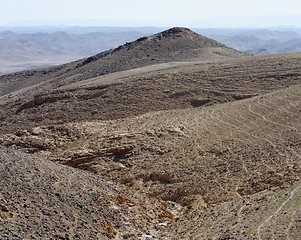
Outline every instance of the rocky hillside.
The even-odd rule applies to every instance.
[[[54,239],[129,239],[146,238],[151,233],[156,235],[160,224],[166,224],[172,220],[169,206],[157,199],[149,199],[129,191],[123,187],[103,180],[93,174],[51,162],[40,157],[36,157],[11,149],[0,147],[0,238],[4,240],[19,239],[45,239],[50,237]]]
[[[4,76],[0,81],[3,94],[0,99],[0,239],[42,239],[48,237],[56,239],[176,239],[245,239],[249,240],[286,239],[301,239],[300,181],[301,167],[301,84],[301,53],[283,54],[257,57],[244,55],[183,28],[174,28],[161,33],[126,44],[114,50],[58,67],[34,72],[26,72]]]
[[[300,103],[301,85],[295,85],[281,90],[242,100],[198,108],[152,112],[134,117],[109,121],[83,121],[52,126],[41,126],[11,134],[4,135],[1,139],[2,145],[18,148],[29,153],[66,165],[91,172],[108,181],[121,184],[130,192],[161,200],[172,206],[170,210],[170,219],[179,219],[168,223],[159,232],[162,237],[167,234],[167,239],[208,239],[216,237],[223,239],[266,239],[293,236],[300,236],[300,183],[301,165],[300,161],[301,149],[300,140]]]
[[[194,62],[177,65],[163,64],[156,68],[154,66],[130,71],[122,72],[62,86],[54,91],[43,92],[36,97],[36,88],[23,90],[0,98],[1,112],[0,130],[5,132],[16,131],[25,127],[29,129],[35,126],[91,120],[111,120],[136,116],[147,112],[177,109],[202,107],[215,104],[247,98],[300,83],[300,54],[293,55],[278,55],[267,57],[246,58],[232,61],[228,60],[217,64],[213,63]],[[45,84],[42,88],[49,86]]]

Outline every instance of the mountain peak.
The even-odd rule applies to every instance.
[[[124,49],[130,50],[139,48],[146,50],[152,48],[152,49],[160,47],[157,51],[170,52],[181,51],[185,49],[191,49],[189,50],[195,49],[217,47],[225,47],[224,45],[214,40],[198,34],[194,32],[187,28],[181,27],[174,27],[159,33],[153,35],[142,37],[133,42],[127,43],[121,46],[113,51],[118,51]]]
[[[160,40],[166,38],[182,37],[187,38],[187,37],[191,38],[195,37],[193,38],[201,37],[201,36],[187,28],[179,27],[175,27],[164,31],[151,36],[148,38],[154,39],[158,39]]]
[[[193,39],[203,37],[204,39],[204,37],[194,32],[187,28],[181,27],[175,27],[168,29],[159,33],[145,37],[140,38],[133,43],[153,40],[158,41],[165,39],[180,38],[178,37]]]
[[[196,34],[188,28],[182,27],[174,27],[172,28],[171,28],[162,32],[162,34],[171,34],[186,33],[191,33]]]

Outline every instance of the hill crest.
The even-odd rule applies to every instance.
[[[78,65],[79,67],[92,62],[96,61],[101,58],[123,51],[135,51],[143,50],[147,52],[154,50],[155,54],[146,53],[146,57],[156,57],[158,52],[165,53],[168,58],[170,53],[174,54],[179,51],[182,56],[173,56],[173,60],[177,60],[190,59],[191,57],[186,55],[182,50],[187,50],[207,48],[214,48],[218,47],[231,49],[226,46],[214,40],[198,34],[194,32],[187,28],[179,27],[174,27],[159,33],[148,36],[142,37],[134,41],[126,43],[114,49],[109,50],[87,58],[85,60],[83,63]],[[240,53],[232,48],[231,50],[235,51],[238,53]],[[198,57],[196,56],[192,56],[193,59]],[[157,59],[152,58],[152,62]],[[143,57],[143,53],[142,55],[138,57]]]
[[[157,34],[146,37],[140,38],[133,42],[125,44],[115,49],[109,50],[87,58],[62,65],[38,70],[33,70],[16,73],[8,75],[0,76],[0,83],[3,87],[0,91],[0,96],[11,93],[18,90],[38,85],[39,91],[50,91],[69,84],[116,72],[139,68],[158,64],[174,62],[211,61],[223,60],[243,57],[245,54],[225,46],[211,39],[204,37],[185,28],[173,28]],[[34,91],[38,95],[36,87]]]
[[[128,43],[123,46],[128,46],[138,44],[138,43],[143,44],[148,44],[150,45],[152,43],[156,44],[160,44],[160,42],[167,41],[173,41],[177,39],[182,38],[183,40],[194,41],[196,43],[195,47],[224,47],[226,46],[214,40],[198,34],[194,32],[187,28],[179,27],[175,27],[153,35],[142,37],[131,43]]]

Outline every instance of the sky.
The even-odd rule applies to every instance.
[[[0,26],[11,25],[82,25],[153,26],[172,26],[203,27],[239,27],[250,26],[265,27],[269,25],[280,26],[290,26],[301,27],[301,0],[254,0],[250,1],[236,0],[142,0],[0,0]]]

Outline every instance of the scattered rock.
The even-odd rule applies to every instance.
[[[196,107],[200,107],[206,104],[210,103],[210,99],[194,99],[192,100],[191,101],[191,105],[196,108]]]
[[[46,98],[41,96],[35,96],[34,99],[31,100],[25,103],[19,108],[17,109],[16,113],[20,113],[22,110],[26,109],[31,108],[42,105],[43,104],[46,102]]]
[[[5,212],[9,212],[9,209],[6,205],[0,204],[0,210]]]

